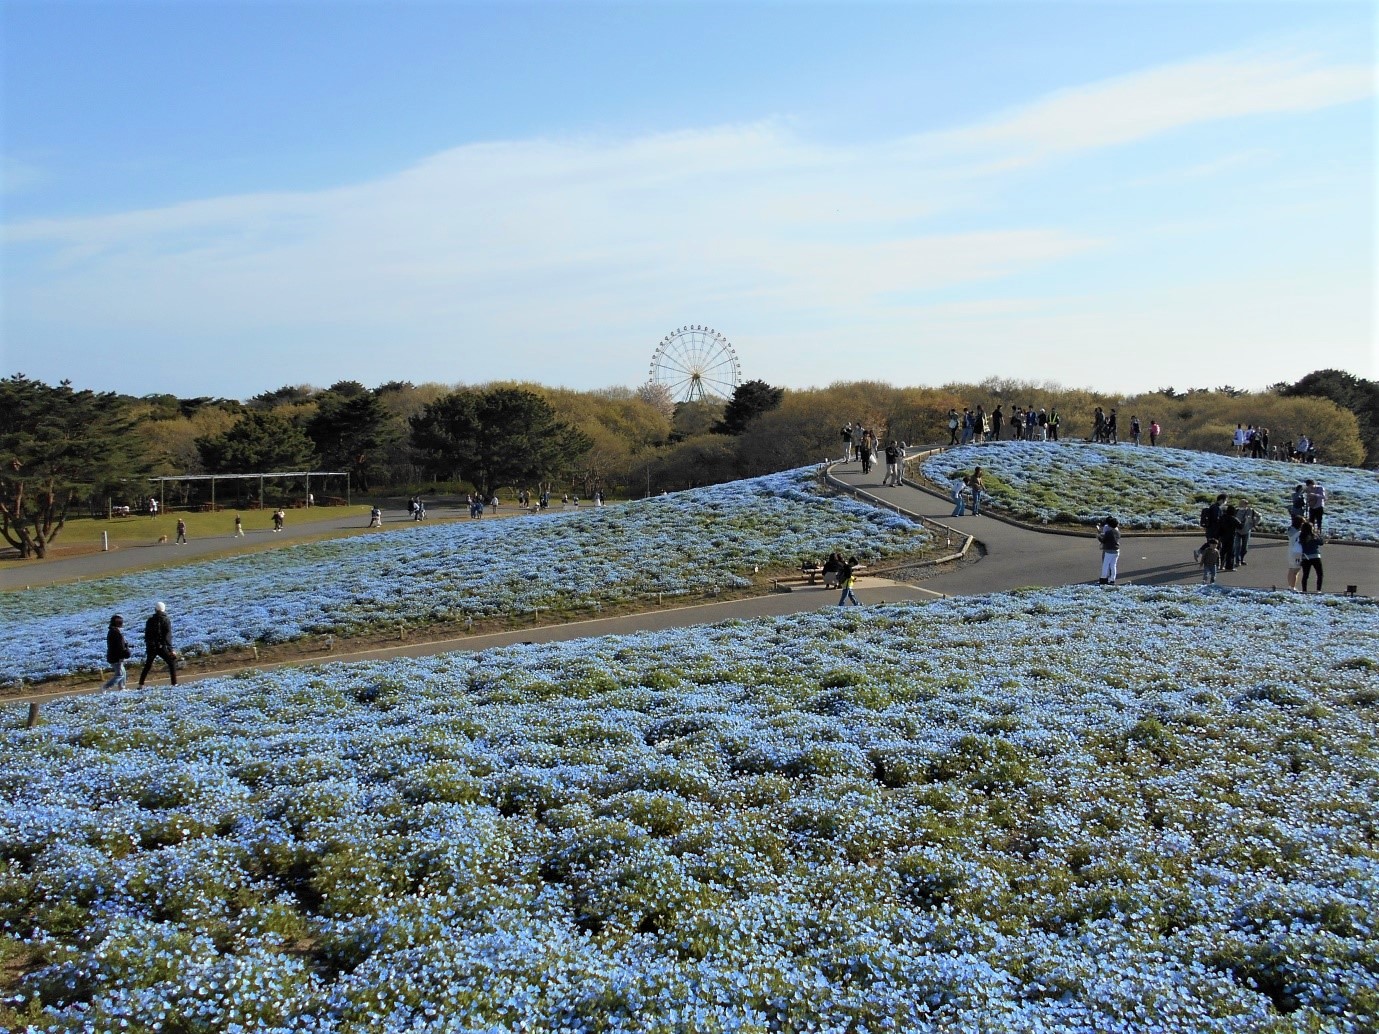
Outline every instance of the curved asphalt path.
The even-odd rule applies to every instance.
[[[865,605],[1004,591],[1019,587],[1097,583],[1101,554],[1092,535],[1041,532],[983,515],[954,518],[948,497],[909,481],[898,487],[881,486],[884,464],[864,476],[858,463],[831,463],[830,475],[861,496],[953,529],[953,546],[960,549],[963,535],[974,536],[982,554],[979,562],[941,566],[918,587],[872,578],[859,578],[857,594]],[[412,656],[682,627],[696,624],[798,613],[836,604],[838,591],[797,585],[792,592],[661,609],[588,620],[447,639],[404,643],[357,652],[337,651],[281,662],[288,665]],[[1201,575],[1190,554],[1200,539],[1195,534],[1126,535],[1122,537],[1119,583],[1148,585],[1200,585]],[[101,577],[149,564],[147,550],[136,547],[45,562],[41,568],[27,563],[28,578],[11,571],[0,572],[0,589],[90,577]],[[1343,593],[1347,584],[1357,584],[1360,595],[1373,595],[1379,583],[1379,548],[1332,543],[1325,548],[1326,590]],[[1286,586],[1286,542],[1255,538],[1246,567],[1217,576],[1224,586],[1263,589]],[[281,537],[265,532],[279,544],[324,532],[360,527],[359,517],[291,522]],[[179,559],[225,551],[237,543],[226,536],[196,540],[179,550]],[[185,674],[183,683],[221,675],[247,667],[272,668],[277,664],[229,663],[226,668]],[[67,690],[48,694],[38,692],[4,698],[4,704],[76,695]],[[416,523],[403,516],[385,517],[385,527]],[[462,511],[430,509],[431,516],[463,516]]]
[[[882,487],[885,465],[873,465],[870,475],[862,475],[860,463],[831,464],[831,473],[838,481],[888,505],[943,524],[976,538],[985,554],[979,563],[954,567],[925,581],[925,586],[951,596],[1003,591],[1022,586],[1050,587],[1098,581],[1101,553],[1092,533],[1044,533],[986,515],[952,517],[953,505],[945,493],[925,489],[910,480],[900,487]],[[1192,550],[1202,541],[1199,534],[1137,534],[1123,530],[1117,583],[1149,585],[1201,585],[1201,570],[1192,559]],[[1323,552],[1326,591],[1340,594],[1352,583],[1363,596],[1379,593],[1379,548],[1328,542]],[[1266,589],[1287,587],[1287,541],[1253,536],[1245,565],[1231,572],[1218,572],[1218,583],[1230,587]]]

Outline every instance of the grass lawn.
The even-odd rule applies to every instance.
[[[235,513],[241,515],[246,533],[272,529],[272,509],[236,511],[228,508],[214,513],[186,512],[166,513],[153,517],[142,515],[96,519],[85,517],[69,518],[52,544],[54,550],[100,547],[103,532],[108,533],[111,542],[127,544],[152,542],[165,535],[171,540],[175,539],[178,518],[186,520],[188,538],[229,536],[233,534]],[[331,520],[357,516],[366,519],[371,507],[361,505],[288,510],[288,525],[295,522]]]

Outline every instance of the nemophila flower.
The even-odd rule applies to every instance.
[[[259,672],[177,688],[143,701],[137,715],[89,698],[45,705],[45,725],[26,731],[12,711],[0,733],[0,934],[43,947],[15,985],[18,1009],[42,1008],[45,1030],[150,1029],[331,1031],[612,1030],[1367,1031],[1379,1024],[1379,868],[1373,859],[1376,669],[1353,661],[1379,652],[1373,603],[1273,594],[1131,587],[1113,597],[1077,587],[832,613],[408,660]]]
[[[429,526],[291,547],[260,554],[0,596],[0,618],[9,632],[0,643],[0,683],[43,679],[101,668],[104,657],[104,631],[111,611],[136,612],[161,598],[169,604],[178,650],[191,656],[260,643],[282,643],[313,634],[349,634],[380,626],[511,615],[748,585],[755,568],[796,564],[836,549],[865,558],[912,553],[928,542],[926,532],[908,520],[845,498],[821,495],[809,470],[803,469],[614,506],[521,519]]]
[[[1287,529],[1289,505],[1294,487],[1308,477],[1321,482],[1327,490],[1326,532],[1333,539],[1379,542],[1379,474],[1355,468],[1297,464],[1159,447],[1143,448],[1076,443],[1007,441],[965,446],[936,454],[921,464],[925,478],[944,483],[980,464],[994,505],[1014,516],[1038,522],[1093,524],[1114,513],[1123,527],[1146,529],[1197,529],[1202,507],[1224,492],[1234,505],[1244,498],[1254,506],[1262,519],[1261,531],[1281,533]]]

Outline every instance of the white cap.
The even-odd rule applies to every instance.
[[[163,601],[158,601],[155,606],[155,610],[160,613],[166,613],[166,605]]]

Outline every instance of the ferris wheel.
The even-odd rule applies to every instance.
[[[650,368],[650,381],[665,386],[675,402],[703,401],[712,398],[730,399],[741,382],[738,358],[730,342],[721,334],[707,326],[694,325],[679,328],[662,339],[653,355]]]

